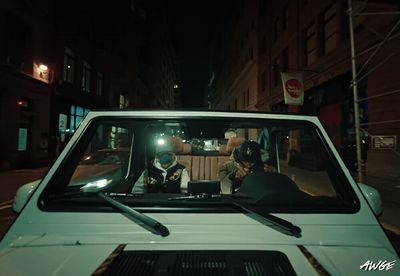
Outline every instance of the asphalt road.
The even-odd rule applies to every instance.
[[[384,177],[370,176],[366,176],[363,182],[374,187],[380,191],[383,202],[384,214],[380,217],[380,221],[385,228],[386,232],[394,245],[398,253],[400,252],[400,221],[399,217],[400,209],[400,181],[393,181],[393,179],[388,179]],[[0,187],[1,191],[0,196],[0,240],[15,219],[15,215],[12,210],[11,206],[16,190],[22,185],[41,178],[45,175],[48,169],[47,167],[44,168],[19,170],[15,170],[4,172],[0,172]]]

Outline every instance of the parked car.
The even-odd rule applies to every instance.
[[[95,111],[88,114],[45,177],[41,180],[24,186],[17,192],[13,208],[19,215],[0,243],[0,268],[3,275],[249,275],[357,275],[369,270],[382,270],[399,276],[398,257],[377,218],[383,212],[379,193],[371,187],[355,182],[317,118],[309,116],[245,112],[183,111],[128,111],[117,111]],[[155,158],[157,144],[167,137],[173,137],[173,150],[176,161],[185,166],[190,176],[187,193],[170,193],[132,192]],[[259,141],[264,162],[274,170],[247,174],[236,193],[221,193],[219,167],[233,158],[232,152],[246,140]],[[184,137],[170,129],[179,129]],[[203,141],[201,149],[195,141]],[[260,138],[260,132],[269,134]]]

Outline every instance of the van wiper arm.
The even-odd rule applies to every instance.
[[[184,200],[195,200],[193,201],[200,200],[209,200],[222,199],[222,195],[217,195],[211,194],[202,193],[204,194],[190,195],[174,197],[171,197],[167,199],[169,200],[173,200],[177,201]]]
[[[107,195],[102,192],[98,192],[98,196],[106,201],[116,208],[130,216],[133,220],[137,220],[141,222],[147,226],[156,233],[164,237],[168,236],[170,233],[168,228],[164,225],[156,220],[133,209],[126,205],[121,203],[118,201],[113,199]]]
[[[301,237],[301,228],[297,226],[286,220],[280,218],[269,213],[264,213],[254,209],[254,208],[243,202],[241,200],[239,201],[236,199],[243,198],[252,198],[249,196],[235,196],[235,194],[230,195],[230,197],[226,196],[218,195],[198,194],[200,195],[191,195],[183,196],[168,198],[168,200],[183,201],[190,200],[194,201],[198,201],[219,200],[228,203],[233,206],[240,210],[251,214],[255,217],[263,221],[266,221],[273,225],[267,225],[272,228],[284,234],[296,237]]]
[[[298,238],[301,237],[301,228],[295,225],[288,221],[278,217],[269,213],[260,212],[247,204],[242,202],[238,202],[237,200],[231,198],[226,201],[243,211],[247,212],[260,219],[272,224],[270,227],[278,231],[287,235],[293,236]]]

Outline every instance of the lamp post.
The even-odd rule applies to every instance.
[[[361,152],[360,126],[359,108],[358,99],[357,76],[356,67],[354,38],[354,34],[352,14],[353,10],[352,9],[352,0],[348,0],[348,4],[349,10],[348,9],[350,36],[351,54],[352,76],[353,99],[354,105],[354,114],[356,147],[357,160],[357,164],[358,182],[363,182],[363,177],[362,170],[363,162]]]

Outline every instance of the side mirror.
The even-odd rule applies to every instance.
[[[26,184],[22,186],[18,189],[14,198],[13,205],[12,207],[14,212],[18,214],[18,213],[22,212],[21,211],[32,195],[34,191],[40,182],[42,180],[40,179]]]
[[[358,183],[358,184],[371,207],[374,213],[377,217],[381,215],[383,213],[383,209],[381,197],[379,191],[372,187],[361,183]]]

